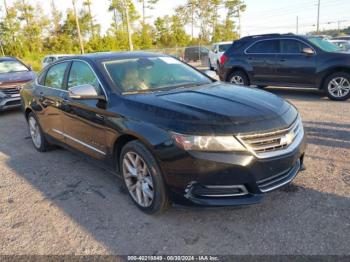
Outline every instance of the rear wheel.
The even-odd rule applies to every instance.
[[[229,77],[229,82],[236,85],[249,86],[249,80],[246,74],[242,71],[234,71]]]
[[[48,150],[49,148],[49,144],[46,139],[39,124],[35,115],[31,112],[28,116],[28,122],[29,130],[34,147],[40,152],[44,152]]]
[[[161,172],[155,159],[152,154],[143,144],[138,141],[132,141],[125,145],[120,156],[120,163],[121,171],[124,183],[131,198],[138,208],[145,212],[150,214],[161,213],[169,207],[170,203]]]
[[[350,96],[350,73],[340,72],[339,73],[335,73],[327,77],[324,83],[323,89],[324,89],[328,97],[332,100],[338,101],[342,101],[347,100]]]

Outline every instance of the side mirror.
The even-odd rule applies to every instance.
[[[29,64],[28,67],[30,71],[33,71],[33,69],[32,65]]]
[[[84,84],[86,85],[83,85],[72,87],[68,89],[69,93],[69,97],[75,99],[79,99],[86,100],[84,99],[95,100],[93,99],[101,100],[105,100],[105,97],[98,94],[94,86],[93,86],[89,84]]]
[[[303,53],[307,55],[314,55],[315,53],[313,49],[308,47],[307,48],[303,48],[302,53]]]
[[[215,79],[217,78],[217,75],[215,71],[210,70],[206,70],[202,72],[207,75],[209,77]]]
[[[215,53],[217,54],[218,52],[217,48],[214,52]]]

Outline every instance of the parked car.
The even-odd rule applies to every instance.
[[[344,52],[349,52],[350,50],[350,40],[330,40],[328,41],[334,44],[335,44],[341,48],[341,50],[346,51]]]
[[[240,85],[277,86],[304,87],[317,88],[324,91],[331,100],[347,100],[350,96],[350,54],[344,52],[337,46],[327,41],[315,36],[299,36],[292,34],[271,34],[269,35],[262,35],[245,37],[235,42],[231,48],[221,57],[220,76],[222,80]]]
[[[73,56],[74,55],[68,54],[57,54],[55,55],[51,55],[45,56],[43,60],[42,61],[42,68],[44,68],[48,65],[60,59]]]
[[[333,37],[332,40],[345,40],[350,41],[350,36],[340,36],[336,37]]]
[[[34,147],[41,152],[46,151],[53,143],[87,155],[103,162],[115,173],[120,175],[133,202],[144,212],[153,213],[162,211],[173,201],[181,204],[211,206],[246,205],[260,202],[264,194],[290,183],[298,173],[303,163],[306,144],[302,121],[295,107],[281,98],[265,91],[236,86],[214,80],[203,73],[170,56],[140,52],[125,53],[108,53],[92,54],[60,60],[44,69],[32,84],[21,91],[24,112]]]
[[[224,52],[228,50],[228,48],[232,45],[232,41],[230,42],[225,42],[215,43],[213,44],[211,49],[209,52],[208,63],[210,70],[217,70],[220,63],[220,59]]]
[[[192,62],[203,61],[207,61],[209,53],[209,49],[205,47],[201,46],[194,46],[190,47],[186,47],[184,53],[184,60],[185,62],[189,62],[194,61]]]
[[[13,57],[1,57],[0,60],[0,111],[9,109],[21,107],[20,93],[20,89],[27,83],[31,81],[35,78],[35,74],[30,67],[26,65],[21,61]]]

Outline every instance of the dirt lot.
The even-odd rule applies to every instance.
[[[160,216],[147,216],[140,212],[121,189],[121,182],[112,175],[88,161],[62,149],[58,149],[44,154],[35,151],[30,141],[25,121],[20,112],[8,112],[0,114],[0,254],[178,254],[350,254],[349,244],[350,240],[350,101],[338,103],[329,101],[316,92],[306,92],[301,90],[267,89],[272,92],[283,96],[295,104],[301,112],[309,139],[306,161],[307,170],[300,174],[290,186],[269,194],[262,204],[243,208],[194,209],[177,206]]]

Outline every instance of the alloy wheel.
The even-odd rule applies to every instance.
[[[31,137],[34,144],[36,148],[40,148],[42,144],[41,134],[39,126],[35,118],[31,116],[28,121],[29,123],[29,128]]]
[[[244,85],[244,81],[242,77],[238,75],[234,75],[231,79],[231,80],[230,82],[237,85]]]
[[[152,176],[146,163],[140,155],[134,152],[129,152],[124,155],[123,160],[123,176],[128,190],[133,199],[142,207],[149,207],[152,205],[154,197],[154,189]]]
[[[350,83],[348,79],[343,77],[336,77],[329,82],[328,86],[328,90],[329,92],[333,97],[340,98],[344,97],[348,95],[350,91]]]

